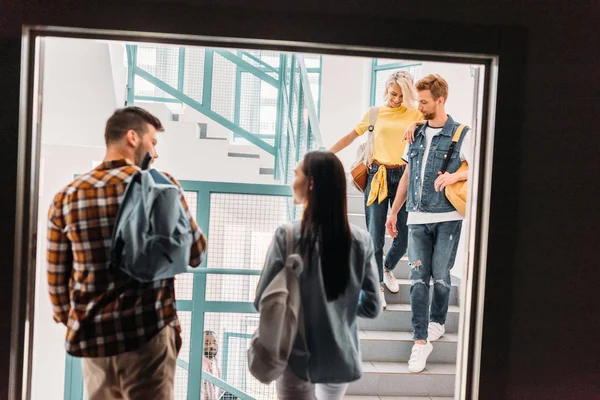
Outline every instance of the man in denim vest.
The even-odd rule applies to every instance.
[[[421,372],[425,367],[427,359],[433,349],[431,342],[438,340],[445,332],[444,326],[447,314],[451,287],[450,270],[454,264],[461,231],[463,217],[452,205],[445,196],[445,187],[456,182],[467,180],[468,172],[456,172],[463,160],[471,164],[470,147],[470,130],[465,128],[453,151],[445,173],[440,172],[447,157],[452,139],[460,124],[445,112],[445,104],[448,97],[448,84],[441,76],[431,74],[417,82],[419,109],[427,123],[416,129],[414,140],[406,149],[403,158],[408,164],[407,171],[402,176],[386,227],[392,238],[396,235],[396,216],[403,203],[407,201],[409,235],[408,240],[408,255],[411,268],[410,277],[412,284],[410,292],[414,341],[408,367],[410,372]],[[430,283],[433,279],[433,297],[430,310]]]

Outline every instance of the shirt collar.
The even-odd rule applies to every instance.
[[[106,170],[120,168],[126,166],[135,166],[135,165],[131,160],[124,158],[123,159],[104,161],[95,168],[97,170]]]
[[[447,113],[448,118],[442,129],[439,134],[441,135],[448,136],[452,136],[454,132],[454,125],[455,123],[452,117],[448,114]],[[425,121],[427,122],[423,125],[423,129],[421,130],[421,134],[425,134],[426,129],[429,125],[429,121]]]

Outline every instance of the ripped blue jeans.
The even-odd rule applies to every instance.
[[[450,271],[454,264],[462,226],[462,220],[428,224],[408,225],[408,257],[411,268],[410,275],[412,282],[410,293],[412,316],[412,323],[414,331],[413,340],[427,340],[429,322],[445,323],[449,302],[451,287]],[[433,292],[430,309],[430,283],[433,279]]]

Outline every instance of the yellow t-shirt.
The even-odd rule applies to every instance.
[[[392,108],[385,106],[379,107],[378,115],[374,126],[373,137],[373,158],[382,164],[393,165],[403,165],[407,163],[402,158],[407,141],[403,139],[404,133],[409,124],[422,119],[422,114],[416,109],[409,109],[402,105],[396,108]],[[370,113],[368,110],[361,122],[355,127],[355,131],[361,136],[368,131]]]

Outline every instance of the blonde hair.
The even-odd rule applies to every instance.
[[[417,82],[416,87],[418,91],[430,90],[432,97],[436,100],[442,96],[446,102],[448,98],[448,93],[449,89],[447,81],[438,74],[430,74]]]
[[[416,89],[413,76],[407,71],[396,71],[390,75],[386,81],[385,85],[384,100],[387,100],[389,87],[396,83],[397,83],[400,88],[402,92],[403,98],[403,103],[407,108],[412,109],[417,109],[417,100]]]

